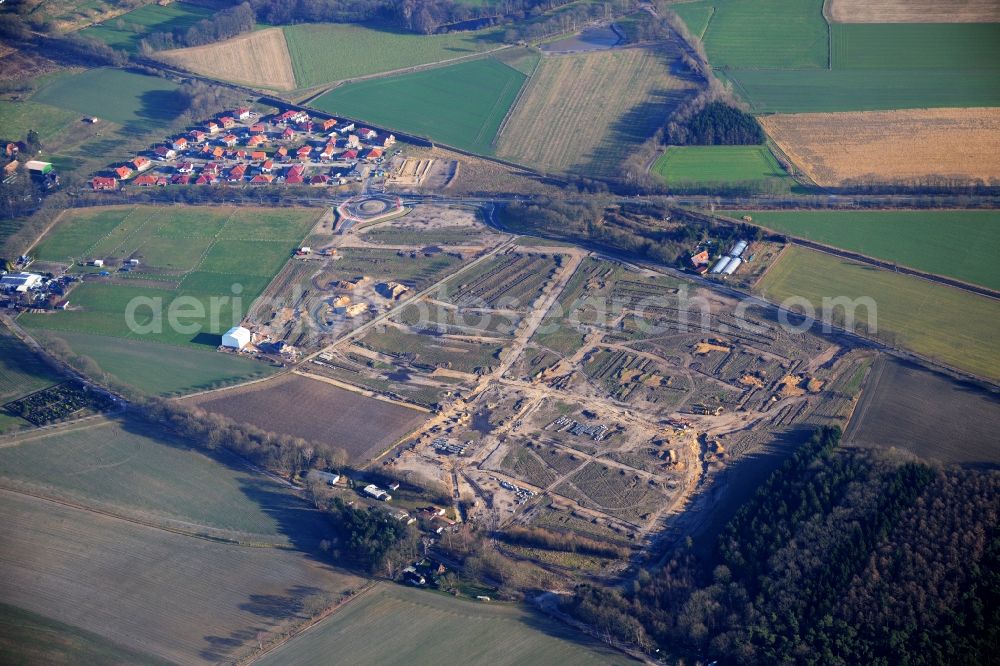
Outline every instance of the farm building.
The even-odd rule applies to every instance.
[[[728,252],[728,256],[733,257],[740,257],[745,250],[748,246],[747,242],[741,240]]]
[[[37,160],[31,160],[25,163],[25,167],[30,173],[42,175],[49,174],[53,169],[53,165],[50,163]]]
[[[386,502],[391,501],[391,495],[374,484],[369,484],[362,490],[365,494],[375,499]]]
[[[222,346],[227,348],[242,349],[251,342],[251,334],[249,330],[240,326],[235,326],[228,330],[222,337]]]
[[[307,478],[320,481],[330,486],[335,486],[340,480],[341,476],[338,474],[316,470],[310,470]]]
[[[26,272],[21,272],[17,273],[9,274],[0,277],[0,286],[5,291],[14,291],[22,293],[39,285],[41,281],[41,276],[37,274]]]
[[[723,270],[723,274],[728,275],[732,275],[739,267],[742,263],[742,259],[738,257],[734,257]]]
[[[725,270],[732,259],[732,257],[726,256],[720,259],[713,267],[709,273],[716,274],[720,273]]]

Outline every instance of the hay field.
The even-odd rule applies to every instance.
[[[143,526],[8,491],[0,491],[0,508],[5,520],[5,537],[0,540],[0,574],[3,602],[101,636],[131,650],[146,652],[175,663],[192,664],[230,662],[253,645],[261,631],[264,641],[300,622],[315,609],[337,599],[344,590],[360,586],[362,579],[342,573],[302,552],[226,545]]]
[[[795,164],[821,186],[835,186],[858,180],[889,182],[937,175],[970,180],[1000,179],[1000,108],[945,108],[862,112],[785,114],[760,117],[760,122],[769,135]]]
[[[310,631],[294,639],[263,658],[260,664],[288,666],[314,664],[335,655],[338,663],[418,666],[426,664],[490,664],[495,666],[519,664],[563,664],[586,665],[631,663],[625,656],[559,623],[529,609],[509,604],[483,603],[453,598],[434,592],[381,583],[376,588],[355,600]]]
[[[676,185],[714,183],[735,183],[780,178],[784,179],[789,177],[766,146],[714,146],[671,146],[652,165],[651,171],[669,184]]]
[[[426,413],[352,392],[319,380],[295,374],[286,374],[273,380],[192,398],[190,402],[201,408],[275,433],[286,434],[343,448],[350,454],[352,462],[359,463],[389,446],[412,430],[427,417]]]
[[[940,0],[880,0],[876,3],[869,0],[830,0],[827,6],[827,13],[832,22],[841,23],[979,23],[1000,22],[1000,5],[993,0],[951,0],[944,2]]]
[[[202,46],[164,51],[157,54],[158,58],[196,73],[217,79],[277,90],[292,90],[297,87],[291,59],[286,43],[284,33],[281,28],[269,28],[245,34],[222,42]]]
[[[778,303],[794,297],[800,305],[805,298],[819,314],[823,298],[873,299],[876,305],[874,318],[863,306],[856,309],[856,329],[864,332],[877,322],[876,337],[892,345],[908,349],[937,361],[993,380],[1000,379],[1000,341],[995,332],[995,322],[1000,321],[1000,301],[910,276],[895,273],[795,246],[790,246],[756,286],[755,291]]]
[[[651,136],[665,121],[672,109],[683,100],[693,85],[669,75],[671,57],[664,52],[651,49],[630,48],[619,50],[543,58],[498,139],[496,152],[499,156],[550,172],[571,170],[604,174],[613,172],[625,158],[631,148]]]

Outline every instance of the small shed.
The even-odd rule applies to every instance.
[[[222,337],[222,346],[239,350],[243,348],[251,342],[251,334],[249,330],[241,326],[235,326],[228,330]]]

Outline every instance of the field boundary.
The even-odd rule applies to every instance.
[[[296,369],[289,372],[295,375],[324,382],[345,390],[395,405],[408,408],[428,415],[433,412],[425,407],[393,399],[376,392],[356,386],[352,384],[329,377],[312,374],[305,370],[300,370]]]
[[[498,144],[512,116],[524,97],[527,90],[536,83],[534,76],[543,58],[539,57],[536,61],[530,73],[521,87],[517,95],[504,116],[490,145],[494,147]]]

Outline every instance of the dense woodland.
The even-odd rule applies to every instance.
[[[503,211],[503,222],[514,231],[524,231],[549,237],[571,239],[576,243],[588,244],[641,257],[669,265],[681,265],[688,259],[690,251],[699,241],[711,238],[723,241],[738,238],[760,238],[762,233],[759,228],[748,225],[729,225],[687,216],[682,212],[652,203],[610,204],[596,199],[586,203],[573,203],[541,199],[537,202],[508,204]]]
[[[144,52],[191,46],[197,46],[227,39],[252,30],[256,23],[255,12],[249,4],[245,2],[236,6],[216,13],[212,18],[203,20],[188,28],[165,32],[154,32],[140,42],[140,47]]]
[[[684,118],[676,118],[667,127],[666,143],[673,145],[756,145],[764,143],[765,135],[757,120],[749,113],[720,101],[713,101],[694,111]]]
[[[336,560],[342,561],[345,557],[370,573],[394,577],[409,563],[419,556],[419,534],[413,527],[390,516],[386,510],[378,507],[361,508],[347,505],[339,496],[326,501],[317,499],[317,506],[331,515],[337,531],[336,540],[329,545]]]
[[[698,562],[691,556],[679,557],[653,573],[643,571],[625,591],[583,585],[565,609],[604,632],[647,649],[659,647],[680,656],[700,657],[742,664],[806,663],[829,664],[925,664],[990,662],[1000,636],[1000,537],[997,531],[1000,478],[995,472],[934,468],[916,461],[839,448],[840,430],[827,428],[818,431],[758,491],[721,533],[712,561]]]

